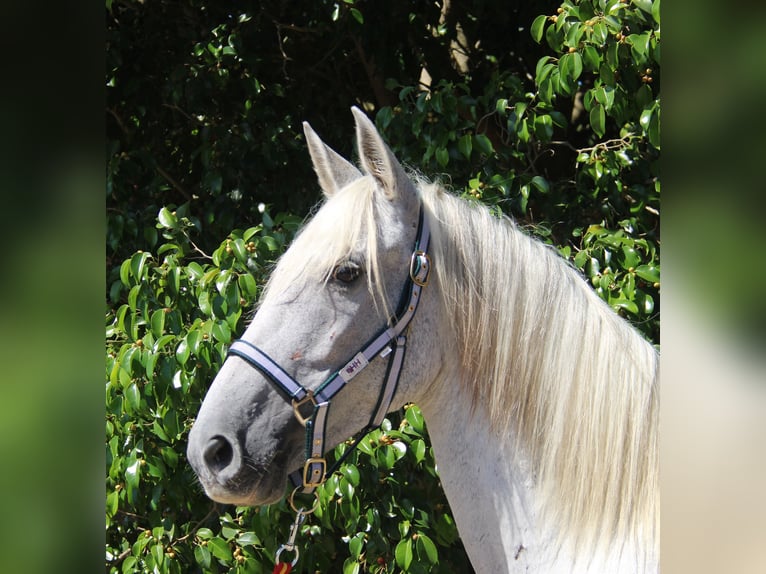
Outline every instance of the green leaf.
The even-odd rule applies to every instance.
[[[250,545],[257,546],[262,544],[258,536],[253,532],[245,532],[238,536],[236,541],[239,546],[243,546]]]
[[[238,277],[238,282],[241,290],[246,297],[250,299],[255,299],[257,295],[257,284],[253,276],[248,273],[244,273]]]
[[[600,104],[596,103],[592,108],[590,112],[590,121],[591,127],[598,137],[602,137],[605,132],[605,114],[604,107]]]
[[[358,468],[354,465],[350,464],[346,464],[341,467],[341,473],[348,481],[352,486],[357,486],[360,481],[360,474]]]
[[[215,282],[216,288],[220,294],[224,294],[225,291],[228,284],[231,279],[233,273],[231,269],[226,269],[221,272]]]
[[[144,252],[138,252],[132,256],[130,261],[131,273],[138,283],[143,279],[144,270],[147,261],[151,254]]]
[[[646,134],[649,141],[655,148],[660,149],[660,109],[656,100],[650,107],[643,110],[640,116],[639,121]]]
[[[443,148],[437,148],[435,154],[436,159],[441,168],[446,167],[449,161],[449,154],[447,149]]]
[[[208,528],[204,527],[203,528],[199,528],[196,533],[196,536],[203,540],[208,540],[212,538],[213,538],[214,534],[212,530]]]
[[[176,349],[176,358],[179,364],[185,365],[188,359],[190,354],[190,350],[186,340],[184,337],[179,343]]]
[[[360,565],[355,559],[349,558],[344,561],[343,568],[343,574],[359,574],[360,570]]]
[[[661,12],[660,7],[660,0],[655,0],[652,2],[651,13],[653,18],[658,25],[660,24],[660,16]]]
[[[231,332],[230,328],[228,324],[225,320],[216,320],[212,328],[212,334],[215,339],[223,343],[228,343],[231,339]]]
[[[632,247],[626,245],[622,247],[623,260],[622,264],[623,268],[628,269],[632,267],[634,268],[640,261],[640,257],[637,251]]]
[[[122,283],[126,286],[130,286],[131,259],[127,259],[120,265],[120,279]]]
[[[635,268],[636,275],[648,282],[653,283],[658,283],[660,280],[660,269],[653,265],[641,265]]]
[[[159,212],[158,216],[158,220],[161,226],[170,229],[174,229],[174,230],[178,228],[178,222],[176,216],[166,207],[162,207]]]
[[[214,556],[225,562],[230,562],[233,558],[231,549],[226,541],[219,537],[213,537],[208,542],[208,547]]]
[[[244,239],[238,238],[230,242],[230,246],[237,260],[246,265],[248,259],[248,255],[246,249]]]
[[[211,563],[211,554],[207,547],[203,546],[195,546],[194,551],[195,561],[206,570],[210,569]]]
[[[494,153],[494,147],[490,139],[484,134],[476,134],[473,139],[474,143],[481,153],[486,155],[490,155]]]
[[[534,122],[535,134],[539,140],[546,142],[551,140],[553,135],[553,121],[551,116],[547,114],[543,114],[535,117]]]
[[[519,138],[523,143],[529,141],[529,132],[526,120],[521,120],[517,126],[517,134]]]
[[[126,557],[122,564],[122,574],[131,574],[138,570],[136,566],[138,560],[136,556],[131,555]]]
[[[628,36],[626,40],[630,45],[633,59],[636,65],[641,65],[646,61],[650,43],[651,33],[647,32],[642,34],[633,34]]]
[[[470,160],[471,152],[472,152],[473,138],[471,134],[466,134],[459,138],[457,145],[458,149],[463,156],[468,160]]]
[[[555,66],[552,62],[551,64],[552,56],[544,56],[537,61],[535,72],[535,81],[538,85],[546,78],[555,67]],[[518,102],[515,107],[523,106],[523,109],[526,109],[527,105],[525,102]]]
[[[359,557],[362,551],[364,543],[364,534],[351,537],[349,541],[349,550],[351,555],[355,560]]]
[[[158,339],[162,336],[164,330],[165,318],[166,314],[164,309],[158,309],[153,312],[150,320],[152,332]]]
[[[634,100],[637,105],[642,108],[646,108],[654,100],[654,96],[650,87],[646,84],[643,84],[635,93]]]
[[[606,41],[608,36],[608,31],[606,25],[600,20],[594,24],[592,37],[595,42],[599,45],[603,45]]]
[[[360,24],[364,24],[364,18],[362,14],[359,10],[355,8],[351,8],[350,10],[352,15],[356,21]]]
[[[167,434],[159,423],[159,422],[155,420],[152,426],[153,433],[162,440],[168,443],[172,442],[171,441]]]
[[[553,51],[558,52],[562,49],[562,45],[564,37],[562,30],[562,27],[565,22],[565,18],[558,18],[556,25],[548,26],[545,30],[544,36],[548,45]]]
[[[610,299],[609,303],[613,308],[618,309],[624,309],[632,314],[638,314],[638,306],[632,301],[622,298],[618,298],[616,299]]]
[[[425,556],[430,563],[434,564],[438,563],[438,551],[433,541],[425,534],[419,533],[416,544],[417,544],[418,555],[421,557]]]
[[[131,487],[136,488],[138,487],[140,480],[140,463],[141,461],[137,459],[125,470],[125,476],[126,484]]]
[[[610,86],[602,86],[594,90],[594,95],[595,99],[599,104],[603,105],[606,111],[610,110],[614,102],[614,98],[615,90]]]
[[[544,32],[545,24],[549,16],[543,15],[539,15],[534,19],[532,24],[530,28],[530,32],[533,39],[536,43],[540,43],[542,39]]]
[[[196,262],[190,262],[187,266],[187,272],[190,279],[194,281],[198,281],[202,276],[204,272],[203,268]]]
[[[164,550],[162,544],[156,544],[151,547],[150,551],[155,565],[155,569],[161,567],[165,557]]]
[[[544,177],[540,176],[536,176],[532,178],[530,183],[540,192],[544,194],[550,192],[550,186],[548,182]]]
[[[568,122],[565,116],[560,112],[556,110],[552,110],[549,115],[554,125],[562,128],[566,128]]]
[[[412,428],[420,434],[424,433],[424,418],[420,409],[420,408],[414,405],[410,405],[405,411],[405,418],[409,423]]]
[[[613,70],[607,62],[603,62],[599,69],[599,75],[603,84],[612,87],[616,85],[616,79]]]
[[[119,491],[112,491],[107,495],[106,500],[106,516],[111,517],[115,515],[119,506]]]
[[[406,453],[407,445],[400,441],[396,441],[390,445],[390,449],[394,452],[395,460],[400,460]]]
[[[210,295],[208,291],[204,291],[199,294],[198,300],[198,305],[200,310],[204,315],[209,316],[213,315],[212,305],[210,301]]]
[[[601,57],[597,49],[592,45],[588,45],[584,48],[582,57],[584,66],[593,71],[598,70],[601,62]]]
[[[397,563],[404,571],[408,570],[412,562],[413,556],[412,543],[411,539],[407,538],[400,541],[395,548],[395,558]]]
[[[585,265],[589,258],[589,253],[585,250],[580,250],[575,256],[573,260],[575,266],[579,269],[583,269]]]
[[[411,449],[415,457],[416,462],[421,462],[424,460],[426,452],[426,447],[425,442],[421,439],[415,439],[411,444]]]
[[[576,87],[576,83],[582,72],[583,65],[581,55],[577,52],[563,54],[559,62],[559,66],[561,81],[566,83],[566,84],[571,92]]]
[[[140,405],[140,401],[141,397],[140,392],[136,383],[131,383],[125,390],[125,395],[128,403],[134,411],[138,411]]]
[[[279,250],[279,245],[273,236],[266,235],[260,238],[261,243],[265,244],[270,251],[274,252]]]
[[[174,469],[177,467],[179,458],[177,452],[170,447],[163,447],[162,452],[163,458],[166,463],[169,466]]]
[[[137,309],[137,305],[138,297],[141,291],[141,284],[138,285],[134,285],[131,289],[128,296],[128,305],[131,310],[134,311]]]
[[[653,312],[654,308],[654,301],[650,294],[641,293],[641,297],[639,297],[639,304],[644,314],[649,315]]]
[[[559,70],[554,68],[549,77],[542,81],[539,85],[538,95],[541,101],[546,104],[551,104],[554,96],[554,85],[560,87]]]
[[[653,11],[652,0],[632,0],[633,4],[634,4],[643,11],[648,14],[651,14]]]

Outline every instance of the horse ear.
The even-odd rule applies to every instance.
[[[398,196],[400,192],[407,188],[411,187],[411,183],[403,168],[383,140],[371,120],[360,110],[356,106],[350,109],[355,117],[358,149],[362,168],[377,181],[387,198],[392,199]]]
[[[325,144],[307,122],[302,122],[310,156],[322,190],[329,197],[348,184],[363,176],[361,172],[353,165]]]

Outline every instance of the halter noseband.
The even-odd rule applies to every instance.
[[[382,329],[358,352],[314,391],[306,389],[291,376],[275,361],[254,345],[241,339],[233,341],[227,354],[240,357],[263,374],[287,397],[291,400],[296,418],[306,428],[306,459],[303,469],[289,475],[297,489],[310,494],[330,476],[368,430],[378,427],[387,413],[398,383],[404,359],[406,343],[406,331],[417,309],[422,288],[427,285],[431,267],[428,252],[430,231],[421,206],[418,231],[410,264],[409,275],[402,294],[397,312],[388,326]],[[379,394],[376,406],[368,424],[357,436],[352,445],[329,471],[324,456],[325,431],[331,399],[378,356],[390,357],[384,382]],[[306,405],[312,405],[311,413],[304,417],[301,410]]]

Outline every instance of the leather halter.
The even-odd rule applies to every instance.
[[[430,239],[430,230],[421,206],[418,231],[410,264],[409,274],[400,301],[396,315],[358,352],[315,390],[308,390],[287,373],[279,364],[254,345],[242,339],[233,341],[227,354],[240,357],[262,373],[292,402],[296,418],[306,428],[306,459],[303,469],[289,475],[297,489],[310,494],[327,479],[353,449],[368,430],[378,427],[387,413],[397,387],[404,360],[406,344],[406,332],[419,303],[422,288],[427,285],[431,268],[430,258],[427,253]],[[359,434],[353,444],[329,471],[324,457],[326,425],[331,399],[378,356],[389,357],[387,372],[379,394],[376,406],[368,424]],[[306,405],[313,407],[309,415],[304,416],[301,410]]]

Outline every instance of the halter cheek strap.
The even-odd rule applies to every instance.
[[[327,478],[353,450],[361,438],[367,431],[380,425],[388,410],[396,390],[403,365],[406,348],[406,332],[420,301],[422,288],[428,284],[431,266],[428,250],[431,233],[421,207],[418,232],[410,264],[409,275],[407,279],[396,316],[392,320],[392,324],[382,329],[358,352],[314,391],[305,388],[264,352],[254,345],[241,339],[233,341],[227,354],[242,358],[266,377],[292,402],[296,418],[306,428],[306,459],[303,469],[290,474],[293,483],[305,493],[310,493],[324,482]],[[374,409],[367,425],[357,436],[353,444],[329,471],[324,455],[326,426],[331,399],[378,356],[389,357],[387,372]]]

